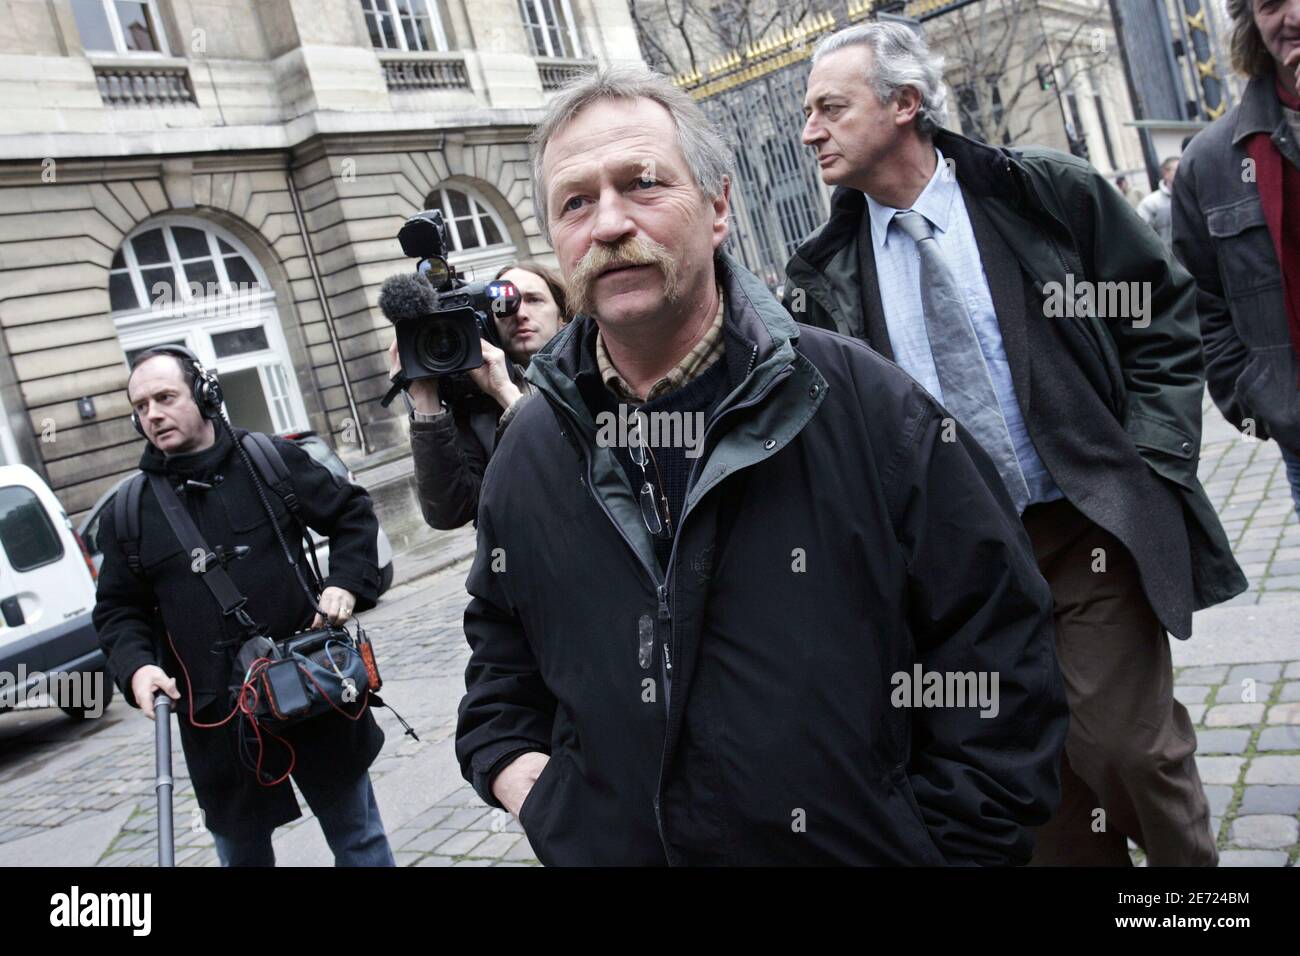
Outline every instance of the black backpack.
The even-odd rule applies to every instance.
[[[298,498],[293,490],[289,471],[278,449],[266,434],[258,432],[247,432],[240,442],[262,480],[280,497],[294,520],[302,527]],[[140,573],[141,567],[139,555],[141,500],[147,477],[143,472],[139,472],[126,481],[118,490],[113,499],[114,530],[127,558],[128,565],[133,572]],[[313,547],[311,557],[314,565],[315,556]],[[304,527],[304,533],[310,541],[310,535]]]

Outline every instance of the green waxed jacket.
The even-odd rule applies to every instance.
[[[1087,161],[1046,148],[998,149],[941,129],[933,140],[956,176],[970,214],[996,308],[1017,395],[1035,446],[1059,486],[1083,513],[1120,539],[1137,559],[1147,597],[1166,628],[1177,637],[1190,637],[1192,612],[1232,597],[1247,587],[1215,511],[1197,478],[1205,375],[1193,280],[1116,190]],[[865,276],[857,238],[866,203],[862,192],[841,187],[833,194],[831,218],[802,244],[788,264],[785,303],[799,321],[861,338],[888,358],[893,358],[874,271]],[[1145,316],[1055,315],[1044,303],[1060,289],[1086,283],[1143,283],[1148,307]]]

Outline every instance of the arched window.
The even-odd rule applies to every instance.
[[[115,313],[232,295],[248,295],[267,288],[255,272],[248,256],[205,225],[162,224],[138,231],[117,251],[110,269],[110,305]]]
[[[128,364],[139,352],[163,344],[182,344],[220,376],[227,414],[235,426],[271,433],[307,428],[308,423],[270,284],[255,256],[230,232],[201,220],[167,217],[144,224],[128,237],[114,257],[109,276],[110,306]]]
[[[442,187],[432,194],[430,208],[441,208],[448,230],[449,252],[471,252],[505,244],[509,241],[504,225],[488,205],[473,193],[461,187]]]
[[[465,277],[475,281],[490,279],[497,269],[514,261],[516,257],[516,251],[505,223],[488,201],[470,186],[458,182],[435,188],[426,199],[426,208],[440,210],[447,227],[448,261]]]

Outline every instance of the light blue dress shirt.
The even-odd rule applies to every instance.
[[[959,184],[948,170],[941,152],[936,149],[937,165],[933,176],[911,209],[928,220],[940,250],[965,294],[967,309],[990,372],[991,378],[1030,495],[1029,505],[1063,497],[1034,448],[1014,390],[1011,372],[979,251]],[[885,206],[866,196],[881,299],[895,361],[942,403],[943,395],[928,339],[920,288],[920,261],[915,242],[891,219],[900,210]]]

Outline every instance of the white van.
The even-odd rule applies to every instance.
[[[0,712],[41,698],[76,717],[98,717],[111,699],[113,687],[91,618],[96,601],[95,568],[59,501],[35,471],[24,465],[0,465]]]

